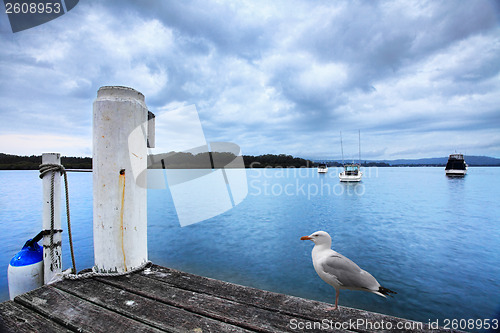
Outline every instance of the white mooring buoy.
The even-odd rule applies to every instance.
[[[36,238],[32,240],[28,240],[21,250],[10,261],[8,268],[8,278],[9,296],[12,301],[17,295],[25,293],[42,286],[44,282],[44,277],[43,273],[44,269],[43,264],[43,248],[37,242]]]

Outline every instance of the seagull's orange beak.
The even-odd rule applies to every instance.
[[[304,236],[299,239],[301,240],[311,240],[313,239],[308,236]]]

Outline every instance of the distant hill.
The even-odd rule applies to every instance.
[[[404,165],[428,165],[445,166],[448,160],[448,157],[437,157],[435,158],[409,159],[405,159],[389,160],[383,161],[393,166]],[[500,166],[500,159],[486,156],[464,156],[466,163],[470,166]]]
[[[384,160],[366,160],[362,161],[362,165],[375,166],[445,166],[449,157],[436,157],[434,158],[408,159]],[[465,159],[466,163],[470,166],[500,166],[500,159],[486,156],[467,156],[466,154]],[[328,164],[336,165],[341,163],[339,161],[328,161]]]

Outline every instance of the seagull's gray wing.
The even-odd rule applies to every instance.
[[[325,258],[321,264],[322,269],[328,274],[334,275],[343,288],[354,289],[365,289],[377,291],[380,285],[371,274],[363,270],[355,263],[346,257],[338,253],[335,253]]]

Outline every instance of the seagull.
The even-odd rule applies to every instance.
[[[312,259],[315,270],[321,279],[335,288],[336,292],[335,304],[335,308],[329,308],[326,310],[338,310],[338,302],[340,289],[360,290],[374,293],[383,297],[397,293],[387,288],[382,287],[372,275],[361,268],[351,260],[331,249],[331,237],[326,231],[317,231],[310,235],[301,237],[301,240],[309,240],[313,241],[315,245],[312,251]]]

